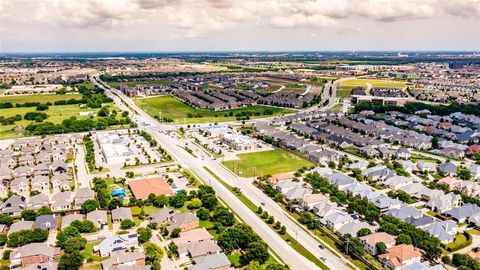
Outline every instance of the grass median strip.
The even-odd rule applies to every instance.
[[[265,222],[274,231],[294,249],[301,254],[306,258],[311,261],[319,267],[325,270],[329,269],[325,264],[309,251],[304,247],[294,238],[287,233],[281,235],[278,231],[273,228],[274,224],[269,224]],[[258,207],[249,200],[246,196],[239,192],[236,192],[234,188],[221,179],[207,167],[205,165],[203,168],[216,179],[231,192],[236,195],[239,200],[244,204],[253,212],[258,216],[257,211]]]

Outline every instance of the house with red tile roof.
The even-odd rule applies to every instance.
[[[128,184],[132,192],[136,199],[144,200],[148,198],[148,195],[152,193],[156,195],[173,195],[173,192],[165,178],[161,177],[156,177],[154,178],[149,178],[137,180],[132,180],[128,182]]]
[[[419,249],[415,248],[413,245],[401,244],[400,245],[394,246],[386,249],[385,253],[378,256],[379,260],[389,269],[394,270],[401,269],[406,266],[415,263],[420,263],[421,261],[422,254]]]

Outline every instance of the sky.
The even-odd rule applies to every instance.
[[[153,51],[298,51],[383,50],[406,51],[419,50],[480,51],[480,0],[0,0],[0,52],[100,52]]]

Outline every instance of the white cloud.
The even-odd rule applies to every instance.
[[[427,18],[435,15],[435,8],[438,3],[444,3],[437,0],[335,0],[193,0],[85,0],[76,1],[56,0],[43,0],[39,6],[36,17],[39,21],[52,23],[62,27],[67,26],[79,27],[120,25],[140,23],[151,24],[164,24],[179,28],[189,35],[201,34],[211,31],[217,31],[237,27],[269,26],[276,27],[331,27],[339,24],[341,19],[352,18],[367,19],[390,22],[395,21]],[[450,9],[451,14],[464,16],[461,8]],[[466,3],[479,0],[460,0]]]
[[[370,36],[366,40],[378,39],[378,32],[387,33],[404,29],[405,25],[410,25],[409,31],[415,31],[418,25],[425,25],[435,29],[439,21],[444,22],[455,21],[466,29],[480,22],[480,0],[0,0],[0,38],[9,41],[14,40],[17,32],[28,38],[29,30],[32,37],[36,34],[54,39],[67,33],[76,35],[69,38],[87,39],[96,35],[97,40],[102,38],[106,42],[118,35],[121,43],[133,36],[138,42],[167,41],[189,38],[195,38],[195,42],[221,36],[226,38],[226,42],[240,32],[254,36],[260,32],[272,37],[277,37],[285,33],[314,33],[321,39],[320,32],[338,33],[342,35],[353,35],[361,31]],[[436,35],[438,31],[432,31],[432,35]]]

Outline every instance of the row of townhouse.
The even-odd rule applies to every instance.
[[[340,235],[344,235],[348,234],[355,236],[362,228],[367,228],[374,232],[371,234],[360,238],[366,252],[373,255],[377,255],[376,246],[377,242],[383,242],[387,248],[385,254],[379,255],[379,259],[388,269],[418,269],[415,267],[422,267],[422,269],[443,269],[436,266],[431,267],[427,262],[421,262],[422,255],[421,251],[410,245],[396,245],[395,237],[383,232],[375,232],[379,228],[361,220],[356,215],[348,214],[343,207],[338,206],[335,202],[331,202],[327,196],[322,194],[312,194],[307,184],[300,182],[294,182],[290,180],[284,180],[276,183],[275,188],[284,195],[285,199],[292,201],[291,194],[298,194],[292,199],[303,206],[312,209],[314,214],[318,217],[323,225]],[[405,215],[403,211],[409,212],[412,209],[409,207],[404,211],[405,205],[401,202],[376,193],[368,186],[342,173],[332,173],[327,170],[322,170],[319,166],[319,170],[314,169],[310,172],[318,172],[341,190],[347,193],[370,201],[388,214],[394,215],[398,212]],[[430,233],[436,233],[436,227],[445,225],[438,220],[430,227],[426,226],[425,230]]]
[[[321,147],[314,142],[301,138],[295,136],[286,131],[279,130],[272,127],[267,124],[261,123],[256,123],[255,128],[258,133],[275,141],[281,146],[289,149],[298,151],[306,155],[312,162],[325,164],[332,161],[337,163],[341,159],[342,155],[334,151]],[[300,127],[299,124],[293,124],[296,126],[292,126],[292,130],[299,130]]]
[[[421,229],[438,238],[443,243],[449,243],[453,241],[458,229],[456,223],[451,221],[443,221],[424,214],[413,206],[407,205],[397,199],[393,199],[381,194],[370,187],[342,173],[326,174],[325,177],[340,190],[357,197],[368,201],[375,205],[381,212],[407,222]],[[427,206],[433,209],[437,207],[443,207],[444,210],[454,209],[462,204],[461,197],[452,193],[445,194],[441,191],[428,189],[422,185],[418,186],[414,181],[400,176],[393,176],[382,177],[380,175],[376,180],[385,179],[380,183],[395,190],[402,190],[410,194],[415,198],[427,201]],[[314,206],[314,212],[326,214],[320,210],[325,206]],[[375,171],[381,171],[379,166]],[[361,173],[367,174],[366,169]],[[387,175],[383,172],[381,175]]]
[[[5,214],[13,215],[15,216],[20,215],[23,210],[28,209],[36,210],[46,206],[53,211],[64,211],[74,209],[80,209],[83,203],[87,200],[96,198],[94,191],[89,188],[80,188],[74,192],[70,191],[59,192],[54,194],[50,197],[48,194],[40,193],[27,199],[25,197],[17,195],[12,195],[0,205],[0,213]]]
[[[30,192],[36,192],[36,191],[48,194],[53,189],[54,191],[69,190],[72,178],[71,173],[71,166],[60,160],[56,160],[50,164],[46,163],[39,163],[33,167],[27,166],[20,166],[14,169],[6,168],[0,168],[0,196],[4,197],[10,192],[25,196],[29,196]]]

